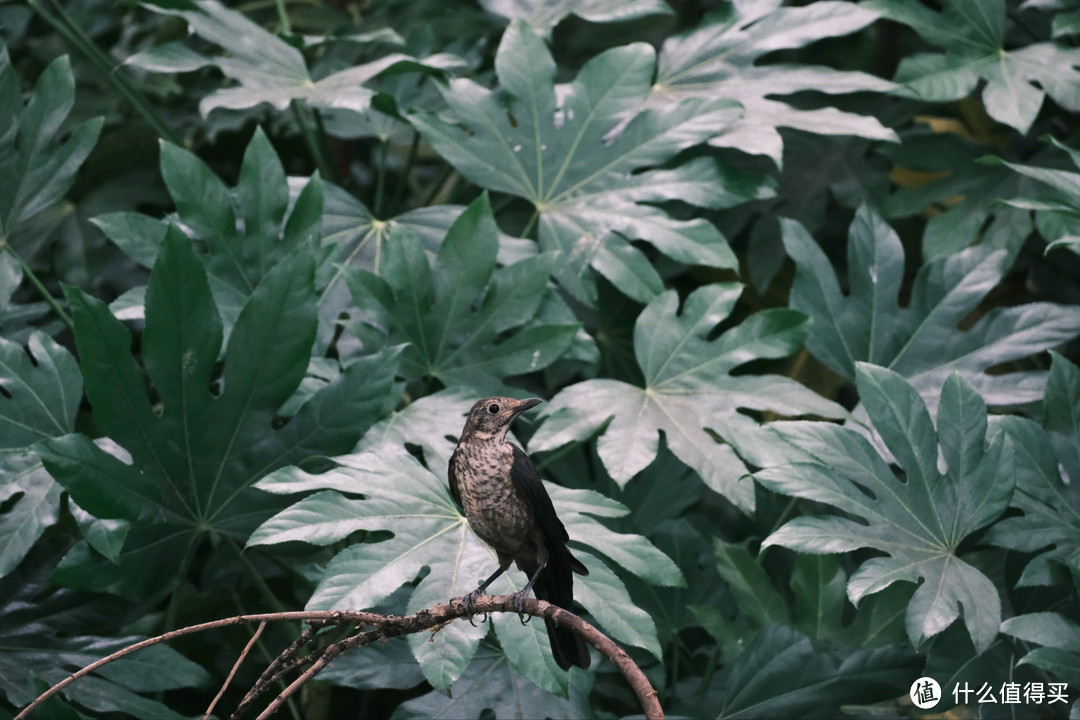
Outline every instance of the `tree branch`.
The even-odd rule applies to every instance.
[[[448,623],[468,616],[462,598],[454,598],[447,604],[441,604],[408,616],[397,616],[363,612],[327,611],[298,611],[236,616],[182,628],[130,645],[83,668],[52,687],[32,702],[16,716],[14,720],[26,720],[40,704],[77,680],[111,662],[146,647],[186,635],[233,625],[282,621],[305,621],[312,625],[311,631],[306,631],[270,665],[241,702],[233,716],[237,717],[282,673],[306,661],[311,665],[267,706],[259,718],[267,718],[294,692],[344,651],[393,637],[438,629]],[[593,626],[575,614],[544,601],[527,597],[522,606],[524,614],[549,619],[559,626],[571,628],[616,666],[631,685],[648,720],[662,720],[664,715],[655,690],[640,669],[623,649]],[[330,626],[354,626],[364,630],[328,646],[301,660],[297,656],[300,650],[314,639],[317,631]],[[476,613],[518,612],[513,596],[486,596],[477,597]]]

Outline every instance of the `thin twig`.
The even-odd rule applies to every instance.
[[[208,707],[204,715],[204,720],[209,720],[214,708],[224,694],[242,663],[246,658],[252,648],[265,629],[266,625],[265,619],[259,625],[254,633],[237,659],[222,686]]]

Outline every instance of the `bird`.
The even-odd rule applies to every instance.
[[[449,461],[448,478],[451,493],[476,535],[495,550],[499,564],[494,573],[465,596],[465,607],[474,613],[476,598],[483,594],[487,587],[514,564],[529,577],[525,587],[513,595],[520,615],[523,601],[534,590],[537,598],[567,610],[573,606],[573,572],[586,577],[589,571],[568,549],[569,534],[557,516],[551,500],[532,461],[520,448],[506,439],[506,434],[517,417],[543,401],[537,398],[522,400],[506,397],[491,397],[477,401],[470,410],[456,448]],[[565,671],[574,666],[584,669],[589,666],[591,659],[583,639],[569,628],[557,627],[550,619],[544,618],[552,653],[557,665]]]

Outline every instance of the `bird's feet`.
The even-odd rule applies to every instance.
[[[479,587],[464,596],[463,601],[466,611],[466,617],[472,626],[476,627],[473,618],[476,613],[476,599],[485,593]],[[487,620],[488,614],[485,612],[480,622],[482,623]]]
[[[513,598],[515,607],[517,611],[521,624],[524,625],[531,621],[532,617],[524,612],[524,601],[529,595],[531,588],[527,586],[521,590],[515,593],[511,597]]]

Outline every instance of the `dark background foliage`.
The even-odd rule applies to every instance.
[[[70,672],[146,636],[232,614],[306,608],[413,612],[467,592],[494,564],[448,495],[445,466],[469,405],[483,395],[539,396],[548,401],[514,428],[540,469],[589,575],[575,583],[579,609],[644,667],[669,715],[697,717],[907,717],[918,713],[907,693],[917,677],[936,678],[954,716],[1076,717],[1080,690],[1080,283],[1080,4],[1074,0],[632,1],[437,0],[220,4],[214,0],[7,0],[0,10],[0,717],[8,717]],[[281,711],[293,717],[617,717],[638,712],[623,681],[605,662],[568,674],[554,667],[540,626],[500,615],[476,629],[464,623],[344,655]],[[201,715],[250,635],[239,627],[144,650],[70,686],[42,715],[168,717]],[[299,628],[278,623],[262,637],[224,699],[228,709]],[[516,572],[491,588],[499,594],[522,586]]]

